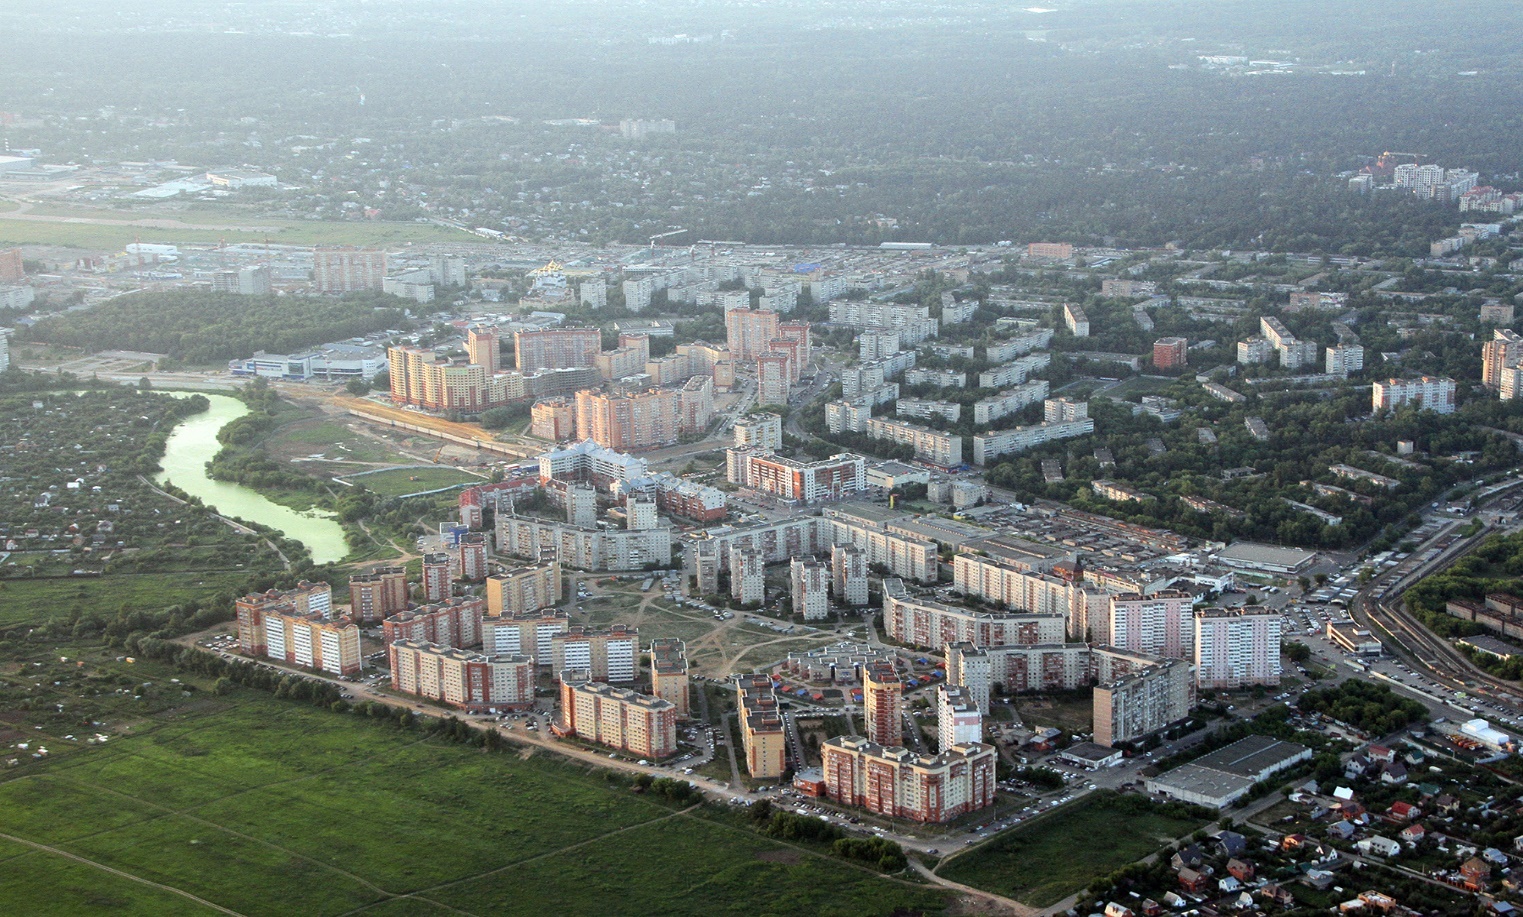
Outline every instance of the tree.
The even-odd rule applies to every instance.
[[[367,394],[371,391],[371,385],[363,379],[357,378],[348,381],[345,385],[345,392],[356,397],[361,397]]]

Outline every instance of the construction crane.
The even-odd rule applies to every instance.
[[[440,446],[432,460],[432,464],[438,464],[441,456],[447,444]]]
[[[650,239],[650,249],[654,249],[658,240],[665,238],[683,234],[689,231],[686,229],[680,228],[675,230],[651,236]]]

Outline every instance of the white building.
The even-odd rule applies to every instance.
[[[654,289],[654,283],[650,278],[627,279],[622,284],[625,300],[625,306],[628,311],[635,313],[644,312],[650,305]]]
[[[858,607],[867,605],[869,601],[868,566],[867,554],[862,549],[850,544],[836,544],[831,548],[831,564],[833,589],[838,601],[849,606]]]
[[[736,420],[734,426],[734,445],[738,448],[748,448],[763,453],[774,453],[782,449],[782,419],[779,415],[768,413],[752,413]]]
[[[802,615],[806,621],[823,620],[829,616],[829,587],[832,579],[829,565],[812,557],[804,558],[794,557],[790,563],[791,598],[794,613]]]
[[[1325,370],[1327,374],[1345,377],[1350,373],[1361,371],[1364,366],[1364,348],[1358,344],[1340,344],[1326,349],[1325,362]]]
[[[765,555],[760,551],[752,549],[742,549],[730,551],[731,596],[736,600],[744,604],[759,605],[765,601]]]
[[[971,692],[966,689],[943,684],[937,688],[938,748],[949,749],[958,745],[983,742],[982,714]]]
[[[1274,686],[1279,685],[1281,674],[1281,615],[1278,611],[1264,610],[1204,608],[1197,611],[1194,617],[1194,658],[1198,688],[1207,690],[1230,689],[1255,685]]]

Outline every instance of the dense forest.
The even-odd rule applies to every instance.
[[[244,192],[242,202],[277,215],[325,219],[451,219],[531,238],[637,242],[679,226],[696,238],[820,244],[910,239],[959,244],[1056,238],[1077,242],[1421,255],[1429,239],[1450,233],[1461,217],[1453,208],[1399,197],[1350,195],[1338,176],[1391,149],[1482,172],[1483,180],[1513,190],[1523,170],[1515,142],[1523,99],[1511,28],[1477,28],[1477,22],[1515,22],[1516,4],[1481,0],[1455,16],[1432,17],[1426,5],[1404,0],[1373,9],[1357,0],[1234,0],[1206,5],[1128,0],[1040,12],[982,0],[963,3],[725,2],[572,3],[565,16],[532,3],[430,4],[429,14],[378,5],[317,20],[297,10],[253,12],[186,0],[120,30],[111,16],[66,16],[21,4],[0,13],[0,27],[30,35],[0,61],[10,107],[25,117],[0,130],[13,147],[39,148],[55,160],[171,159],[211,167],[236,161],[275,173],[290,190]],[[621,118],[673,119],[676,133],[626,138],[616,127]],[[81,12],[105,5],[72,0]]]
[[[405,321],[401,300],[386,294],[352,294],[339,299],[317,298],[249,297],[200,291],[141,292],[113,299],[91,309],[64,313],[46,318],[26,331],[23,340],[84,347],[93,350],[123,349],[163,354],[185,364],[203,364],[249,356],[258,351],[289,353],[319,344],[398,327]]]

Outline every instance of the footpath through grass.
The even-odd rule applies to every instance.
[[[429,740],[391,726],[280,701],[258,692],[236,689],[223,698],[197,692],[178,713],[170,712],[103,746],[57,744],[55,758],[14,767],[0,778],[4,833],[59,849],[249,915],[424,914],[456,909],[477,914],[640,915],[888,914],[899,908],[940,913],[948,899],[938,891],[911,886],[761,837],[698,811],[686,813],[663,801],[635,794],[614,775],[545,753],[495,753]],[[195,903],[46,852],[0,843],[0,897],[8,914],[173,914],[206,911]]]
[[[1092,793],[951,860],[938,874],[955,882],[990,891],[1036,907],[1047,907],[1087,887],[1093,881],[1155,852],[1164,845],[1203,826],[1206,820],[1189,816],[1182,807],[1160,805],[1138,796],[1124,796],[1108,791]]]

